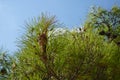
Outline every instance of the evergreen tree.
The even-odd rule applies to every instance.
[[[119,59],[118,53],[119,53],[119,47],[113,42],[109,42],[105,41],[103,36],[99,35],[100,29],[94,30],[94,27],[90,27],[86,28],[86,27],[83,28],[78,32],[74,30],[73,31],[63,28],[59,28],[57,27],[62,26],[56,21],[55,16],[50,16],[43,14],[38,19],[34,19],[32,23],[27,25],[26,31],[23,37],[20,39],[19,44],[19,49],[16,56],[15,61],[15,66],[9,78],[11,80],[62,80],[119,80],[119,75],[118,77],[119,72],[116,73],[117,70],[116,70],[113,75],[114,68],[120,70],[118,65],[117,64],[117,68],[115,68],[116,64],[120,62],[115,60]],[[117,59],[115,58],[117,55]]]
[[[92,8],[90,14],[89,12],[88,18],[85,25],[87,27],[89,26],[90,28],[90,26],[100,30],[99,34],[107,37],[109,41],[114,41],[119,47],[120,45],[120,7],[116,6],[113,6],[112,9],[108,10],[104,9],[100,7],[94,7]]]
[[[4,52],[1,48],[0,51],[0,80],[7,80],[7,79],[11,72],[12,61],[10,56],[9,56],[5,50]]]

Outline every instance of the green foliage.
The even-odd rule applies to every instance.
[[[119,55],[119,47],[113,42],[108,42],[104,40],[104,37],[99,35],[99,29],[95,30],[91,27],[89,27],[84,31],[80,31],[78,32],[73,30],[73,31],[68,30],[64,28],[57,28],[60,26],[58,22],[57,23],[54,16],[48,17],[50,16],[43,15],[37,20],[39,21],[35,20],[34,24],[28,25],[26,29],[28,30],[26,32],[20,41],[19,44],[19,50],[16,54],[16,60],[14,69],[13,69],[9,79],[14,80],[22,80],[20,79],[27,80],[118,80],[119,78],[119,70],[120,65],[118,65],[120,56]],[[85,26],[83,29],[86,28]]]
[[[114,7],[110,10],[109,11],[101,8],[99,6],[98,8],[94,7],[92,11],[89,15],[88,19],[85,24],[85,28],[92,28],[93,31],[98,30],[100,35],[104,36],[105,41],[109,43],[110,45],[110,43],[115,44],[107,51],[110,51],[111,49],[111,53],[112,52],[115,51],[114,53],[110,54],[111,58],[109,61],[110,67],[109,65],[109,69],[108,69],[110,73],[108,74],[112,77],[109,77],[110,80],[119,80],[120,78],[119,76],[120,72],[120,67],[119,69],[120,65],[119,66],[120,62],[120,54],[119,56],[120,50],[120,8],[117,6],[112,6]],[[112,50],[113,49],[112,47],[114,46],[114,50]]]
[[[113,8],[112,9],[108,11],[108,10],[103,9],[100,7],[96,8],[98,7],[93,7],[93,8],[89,14],[88,19],[86,22],[85,26],[90,27],[90,26],[96,28],[100,30],[100,35],[103,35],[107,37],[109,41],[115,40],[113,41],[117,44],[118,44],[119,47],[120,40],[119,42],[120,38],[120,8],[117,6],[113,6]]]
[[[10,75],[12,62],[11,58],[7,53],[6,55],[7,52],[2,50],[1,48],[0,50],[0,80],[7,80],[8,76]]]
[[[110,11],[103,9],[99,7],[99,8],[94,7],[91,11],[87,20],[84,27],[83,28],[79,28],[79,31],[74,30],[70,30],[66,28],[61,28],[61,24],[56,20],[55,16],[51,16],[46,14],[43,14],[39,17],[37,19],[35,18],[28,24],[26,24],[25,30],[26,30],[22,37],[18,40],[18,45],[19,49],[13,57],[6,55],[6,52],[0,51],[0,80],[119,80],[120,78],[119,73],[120,75],[120,41],[120,8],[116,6],[114,6]]]

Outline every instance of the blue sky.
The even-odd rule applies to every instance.
[[[42,11],[43,12],[46,12],[51,14],[52,15],[56,15],[60,23],[64,23],[64,25],[70,28],[78,26],[81,26],[86,18],[87,14],[89,11],[91,6],[95,6],[94,5],[103,7],[104,8],[109,9],[114,5],[120,5],[120,0],[0,0],[0,46],[10,51],[10,53],[11,53],[17,49],[16,46],[16,42],[14,41],[18,40],[15,38],[19,38],[21,36],[22,32],[22,27],[26,26],[25,25],[25,22],[31,19],[40,15]]]

